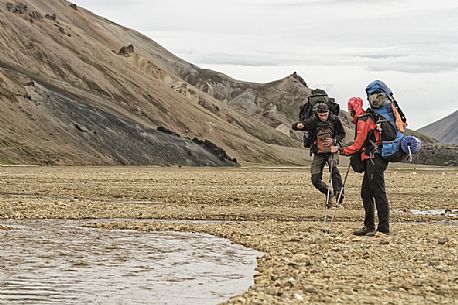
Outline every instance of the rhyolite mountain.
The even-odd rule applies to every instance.
[[[307,151],[301,148],[300,133],[293,133],[290,129],[291,123],[297,120],[298,110],[313,90],[295,72],[285,78],[264,84],[239,81],[218,72],[200,68],[177,57],[146,36],[117,24],[64,0],[25,0],[18,2],[0,0],[0,123],[0,162],[21,163],[87,165],[106,165],[129,164],[232,166],[238,164],[305,164],[309,159]],[[341,117],[348,132],[347,141],[352,139],[354,129],[347,114],[343,110]]]
[[[235,160],[240,162],[301,164],[306,157],[297,140],[193,86],[181,77],[196,67],[178,58],[142,34],[109,21],[71,3],[63,0],[14,2],[0,0],[0,118],[2,125],[0,132],[1,149],[0,154],[3,162],[51,164],[138,164],[233,165]],[[310,91],[306,86],[300,85],[304,97]],[[281,82],[294,83],[294,77],[287,77]],[[278,85],[258,85],[265,89]]]
[[[458,109],[456,111],[449,115],[439,120],[421,128],[417,130],[424,134],[434,138],[446,144],[458,144]]]
[[[458,110],[448,116],[421,128],[416,131],[419,133],[433,138],[433,139],[441,142],[432,143],[430,142],[425,145],[419,155],[414,157],[415,162],[425,164],[445,166],[458,166]]]

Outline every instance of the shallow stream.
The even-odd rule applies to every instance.
[[[0,231],[0,304],[178,304],[216,304],[244,291],[253,283],[253,275],[256,263],[256,258],[260,253],[211,235],[170,232],[111,231],[80,227],[86,222],[78,221],[42,220],[44,221],[1,221],[0,224],[15,228],[9,231]]]

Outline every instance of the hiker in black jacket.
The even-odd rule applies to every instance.
[[[339,118],[333,114],[329,112],[329,106],[325,103],[318,103],[313,107],[316,114],[305,120],[293,124],[292,129],[311,132],[313,136],[313,144],[311,147],[311,152],[314,156],[312,161],[311,170],[311,180],[314,187],[324,194],[328,195],[328,187],[322,179],[324,167],[326,163],[330,166],[330,172],[332,172],[332,190],[330,190],[330,198],[335,196],[337,201],[342,185],[342,178],[336,165],[338,164],[338,156],[330,152],[331,146],[342,146],[342,142],[346,134],[342,124]],[[343,199],[343,193],[340,199],[340,204]],[[327,208],[331,207],[329,201]]]

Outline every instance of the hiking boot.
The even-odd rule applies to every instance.
[[[364,226],[364,227],[361,228],[354,231],[353,232],[354,235],[359,236],[374,236],[376,231],[375,228],[368,228]],[[369,234],[374,234],[372,235],[367,235]]]
[[[383,233],[385,235],[390,235],[390,230],[388,229],[377,228],[377,231]]]
[[[370,232],[366,233],[366,237],[367,236],[371,237],[376,235],[377,232],[379,232],[385,235],[389,235],[390,233],[389,228],[388,230],[384,229],[377,228],[377,229]]]
[[[373,229],[375,230],[369,231],[365,234],[365,236],[372,237],[376,235],[377,231],[378,230]]]

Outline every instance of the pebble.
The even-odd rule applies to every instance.
[[[294,298],[297,300],[302,301],[304,300],[304,296],[300,293],[296,292],[294,295]]]
[[[379,234],[374,238],[352,236],[352,231],[361,225],[364,215],[359,197],[360,175],[349,175],[346,205],[336,211],[331,234],[322,234],[323,207],[314,208],[313,198],[322,198],[307,179],[304,184],[304,169],[271,173],[256,169],[230,169],[181,169],[177,172],[127,167],[119,168],[87,169],[87,183],[81,186],[76,181],[81,169],[65,168],[59,174],[59,169],[43,167],[39,169],[59,176],[59,183],[50,186],[49,195],[72,199],[70,192],[83,198],[66,205],[43,198],[21,198],[22,203],[4,196],[0,201],[1,218],[56,218],[69,219],[94,218],[95,227],[109,229],[126,229],[142,231],[160,231],[171,230],[211,234],[257,250],[263,253],[257,260],[256,274],[253,285],[240,295],[228,300],[223,304],[369,304],[430,304],[432,299],[447,304],[456,304],[457,281],[456,249],[458,230],[450,216],[417,216],[406,212],[424,205],[425,210],[451,208],[456,197],[454,190],[458,189],[458,180],[447,174],[443,179],[448,188],[441,188],[439,200],[436,180],[438,172],[420,171],[415,177],[406,171],[399,171],[395,178],[386,177],[386,185],[391,188],[390,202],[405,213],[393,213],[391,228],[395,234],[388,237]],[[30,192],[40,192],[43,182],[48,183],[47,175],[33,174],[36,179],[29,179],[31,169],[20,169],[26,171],[23,180],[20,173],[3,173],[2,182],[17,190],[24,186],[16,186],[20,180]],[[162,203],[138,205],[131,202],[145,198],[159,198]],[[242,193],[239,184],[249,180],[250,190]],[[145,222],[127,220],[139,216],[151,221]],[[237,204],[226,204],[225,198],[233,198]],[[184,196],[190,189],[194,190],[190,196]],[[401,178],[403,183],[398,188],[396,184]],[[281,182],[284,187],[273,190]],[[190,219],[203,220],[195,222],[185,221]],[[102,218],[114,221],[97,221]],[[130,176],[132,180],[121,180]],[[301,195],[304,200],[296,201]]]
[[[304,287],[304,291],[310,293],[316,293],[316,289],[312,286],[306,286],[308,287]]]
[[[438,244],[442,245],[448,242],[450,240],[446,237],[443,237],[438,239]]]

